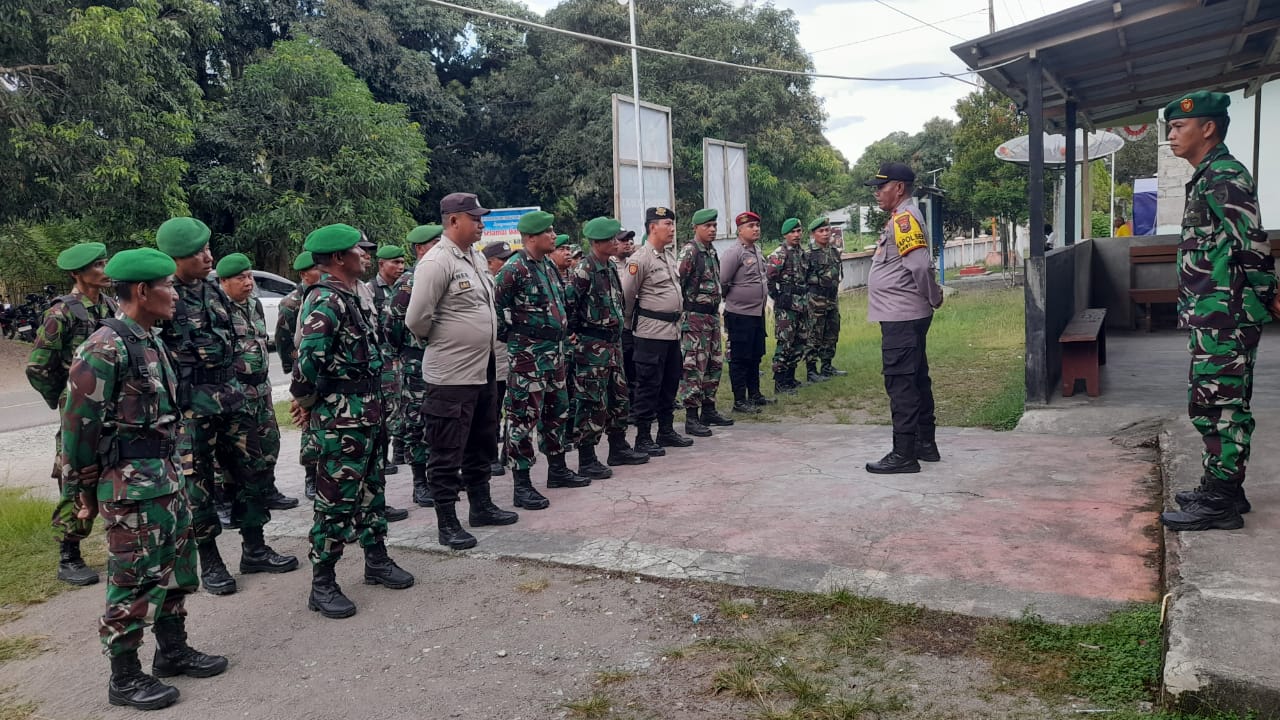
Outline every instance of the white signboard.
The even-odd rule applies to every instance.
[[[641,159],[637,160],[636,143],[637,121],[635,100],[629,97],[612,94],[613,136],[614,213],[625,229],[634,230],[639,236],[644,234],[644,208],[660,206],[674,207],[673,151],[670,108],[640,101],[639,126]],[[643,175],[643,189],[639,182]]]
[[[703,141],[704,161],[704,207],[716,209],[719,217],[717,237],[731,237],[735,235],[734,218],[739,214],[750,209],[749,202],[748,167],[745,145],[705,137]]]

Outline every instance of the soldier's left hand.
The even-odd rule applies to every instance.
[[[295,399],[291,401],[290,410],[291,417],[295,425],[300,428],[305,428],[309,420],[310,412],[306,409],[302,407],[298,401]]]

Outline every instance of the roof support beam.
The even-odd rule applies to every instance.
[[[1244,9],[1241,27],[1238,33],[1233,40],[1228,56],[1234,55],[1242,49],[1247,37],[1251,34],[1248,29],[1249,23],[1256,17],[1260,4],[1260,0],[1248,0]],[[1223,73],[1229,72],[1233,69],[1229,63],[1222,70]]]
[[[1184,52],[1187,46],[1185,39],[1160,45],[1147,47],[1137,47],[1118,58],[1109,58],[1075,68],[1072,70],[1082,76],[1096,70],[1114,68],[1117,62],[1124,62],[1127,68],[1131,68],[1134,62],[1139,62],[1156,55],[1167,53]],[[1280,18],[1255,24],[1244,29],[1245,36],[1269,30],[1280,29]],[[1239,29],[1231,30],[1197,37],[1197,43],[1237,36]]]
[[[1268,65],[1280,63],[1280,30],[1277,30],[1273,36],[1268,50],[1262,63]],[[1249,83],[1244,92],[1244,97],[1250,97],[1260,92],[1261,86],[1268,79],[1264,78],[1257,78]]]
[[[1142,107],[1150,103],[1150,107],[1160,107],[1175,95],[1189,90],[1186,78],[1178,82],[1176,76],[1171,76],[1175,83],[1145,90],[1140,97],[1135,97],[1133,93],[1118,94],[1113,96],[1088,98],[1088,107],[1096,108],[1114,105],[1130,105]],[[1214,77],[1211,83],[1205,85],[1203,89],[1221,88],[1237,82],[1256,79],[1263,83],[1280,74],[1280,63],[1276,63],[1237,71]],[[1062,108],[1046,108],[1046,114],[1055,117],[1062,115]],[[1080,98],[1082,105],[1086,99]]]

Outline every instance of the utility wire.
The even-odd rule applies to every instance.
[[[896,31],[833,46],[810,52],[810,55],[862,44],[914,31],[927,25],[920,24],[916,26],[903,29]],[[986,15],[987,9],[981,9],[947,18],[936,22],[941,23],[948,22],[979,14]]]
[[[940,27],[927,21],[923,20],[892,5],[884,0],[874,0],[879,4],[889,9],[913,20],[922,25],[927,26],[963,41],[965,38],[955,33]]]
[[[879,77],[848,76],[747,65],[714,59],[614,40],[487,11],[455,4],[446,0],[421,0],[427,3],[463,12],[571,37],[581,40],[654,54],[673,57],[742,70],[788,76],[868,82],[897,82],[930,80],[947,78],[967,82],[955,74],[941,73],[923,76]],[[1023,58],[1019,57],[983,69],[988,70],[1014,63]],[[914,18],[925,25],[932,25]]]

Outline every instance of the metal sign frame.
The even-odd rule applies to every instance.
[[[621,158],[620,149],[620,106],[624,104],[635,108],[636,103],[632,97],[614,93],[611,97],[612,119],[613,184],[613,198],[614,216],[628,229],[633,230],[639,235],[644,235],[643,218],[644,207],[640,208],[640,225],[632,228],[623,214],[621,192],[621,172],[636,172],[636,164],[640,163],[640,190],[643,195],[643,173],[645,169],[660,169],[666,171],[668,181],[667,198],[644,198],[644,203],[648,206],[656,206],[665,204],[673,208],[675,203],[674,180],[674,148],[672,130],[672,111],[670,107],[640,101],[635,111],[637,133],[640,133],[640,109],[648,109],[663,113],[667,116],[666,130],[667,162],[660,162],[639,158],[634,161]]]
[[[723,196],[725,207],[716,207],[724,221],[717,224],[717,238],[729,238],[736,237],[736,232],[733,227],[733,219],[740,212],[750,210],[749,160],[746,144],[703,137],[703,189],[704,207],[712,207],[709,200],[711,196],[711,174],[708,170],[709,148],[713,146],[723,147],[721,175]],[[727,151],[732,148],[742,150],[743,168],[744,208],[734,208],[729,173],[729,155]]]

